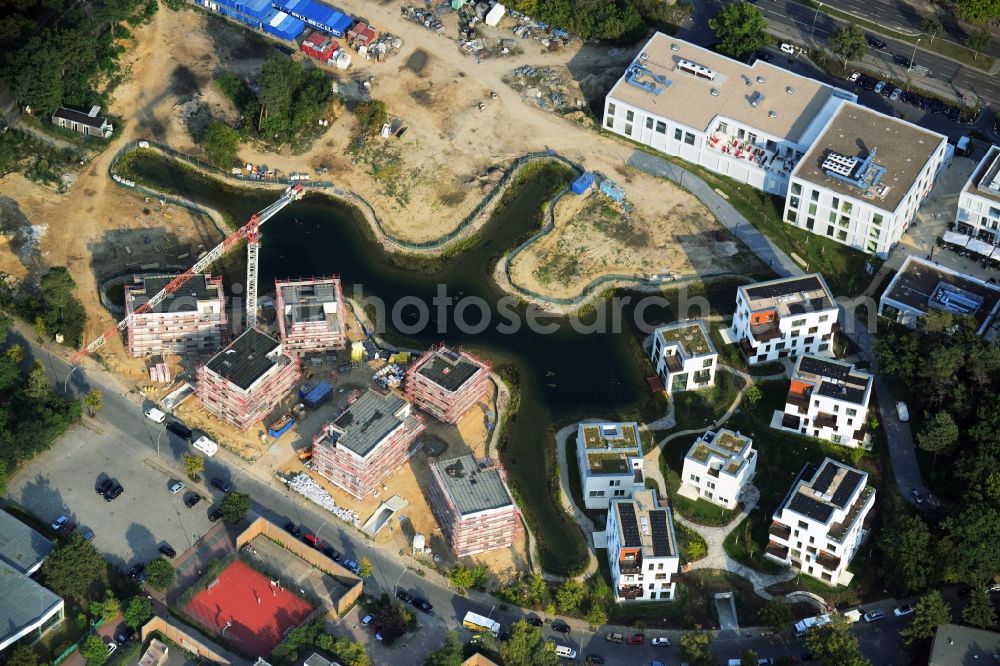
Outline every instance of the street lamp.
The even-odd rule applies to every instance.
[[[918,37],[915,42],[913,52],[910,60],[909,65],[907,72],[911,71],[914,63],[915,55],[917,47],[922,38],[922,34],[921,37]]]
[[[819,14],[823,6],[823,2],[820,2],[814,15],[814,21],[813,19],[810,35],[811,37],[814,36],[815,28],[815,24]]]
[[[64,388],[63,393],[66,397],[67,391],[68,381],[72,375],[80,366],[78,365],[73,365],[71,370],[66,376],[64,380]]]
[[[403,565],[401,559],[402,570],[395,582],[394,587],[393,593],[395,598],[395,596],[398,590],[398,586],[403,576],[408,570],[404,563]]]

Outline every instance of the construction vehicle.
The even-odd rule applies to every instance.
[[[247,318],[247,328],[255,327],[257,315],[257,279],[260,236],[260,226],[271,218],[289,204],[303,196],[304,186],[297,184],[287,188],[278,200],[253,215],[247,223],[209,251],[185,272],[172,280],[159,292],[97,338],[79,350],[71,361],[74,365],[84,356],[95,351],[105,344],[109,336],[125,330],[136,317],[150,311],[164,301],[167,296],[181,288],[188,280],[204,271],[213,263],[226,254],[241,240],[246,240],[248,253],[246,286]]]

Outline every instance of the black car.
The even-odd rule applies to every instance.
[[[224,493],[229,493],[232,488],[230,481],[225,481],[218,477],[213,477],[211,481],[212,486],[220,490]]]
[[[871,35],[867,35],[866,38],[868,44],[872,47],[881,50],[885,50],[888,48],[888,44],[884,41]]]
[[[180,421],[172,421],[166,425],[166,429],[185,440],[190,440],[193,434],[193,431]]]
[[[143,573],[145,569],[145,565],[142,563],[137,563],[131,567],[127,573],[128,577],[135,579],[139,579]]]
[[[531,625],[537,627],[542,627],[544,623],[542,619],[536,616],[531,616],[527,618],[527,622]]]
[[[116,635],[115,639],[118,645],[121,646],[130,641],[135,635],[135,629],[126,625],[121,628]]]
[[[287,522],[284,527],[285,531],[297,538],[301,538],[302,532],[300,528],[295,524],[291,522]]]
[[[222,512],[219,508],[215,508],[208,512],[208,520],[213,523],[218,521],[222,516]]]
[[[113,480],[110,478],[106,478],[105,480],[99,483],[96,487],[96,492],[100,495],[104,495],[107,491],[111,489],[114,484]]]
[[[555,631],[564,634],[569,634],[571,630],[570,626],[564,622],[559,623],[553,623],[552,628]]]
[[[893,56],[893,61],[898,64],[904,67],[910,68],[912,64],[909,58],[903,55],[897,54]]]
[[[415,607],[425,613],[431,613],[433,610],[433,606],[427,601],[421,598],[413,597],[410,603]]]
[[[104,493],[104,497],[107,502],[111,502],[122,494],[124,490],[123,486],[116,483]]]
[[[595,654],[589,654],[586,659],[590,664],[597,665],[605,664],[605,657],[601,655]]]
[[[413,596],[403,590],[398,590],[395,595],[397,599],[406,603],[412,604],[413,600]]]
[[[325,555],[331,559],[336,562],[340,560],[342,556],[336,549],[330,546],[323,546],[322,551]]]
[[[197,505],[202,499],[201,494],[193,493],[185,498],[184,503],[187,508],[191,508]]]
[[[169,544],[164,544],[159,547],[159,552],[168,558],[172,559],[176,556],[176,552]]]

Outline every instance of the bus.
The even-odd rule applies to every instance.
[[[499,636],[501,625],[497,622],[491,619],[470,611],[466,613],[463,621],[463,625],[470,630],[478,632],[489,631],[495,636]]]

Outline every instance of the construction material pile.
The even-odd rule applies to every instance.
[[[439,32],[443,30],[443,24],[437,17],[435,13],[427,9],[404,5],[400,8],[402,16],[433,31]]]
[[[372,379],[384,389],[397,387],[402,383],[405,373],[399,365],[395,364],[389,364],[377,371]]]
[[[316,504],[331,512],[342,520],[356,527],[360,527],[360,520],[357,513],[349,509],[339,507],[328,492],[307,474],[302,471],[288,479],[284,479],[288,488],[302,495]]]
[[[585,104],[577,86],[567,72],[565,74],[555,67],[537,67],[529,65],[522,65],[511,71],[504,79],[505,83],[520,94],[524,101],[535,104],[540,108],[558,112],[583,108]]]

